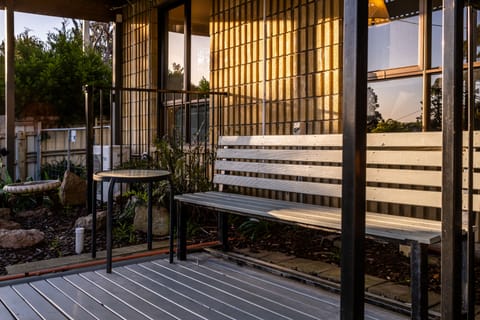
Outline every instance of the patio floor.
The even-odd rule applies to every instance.
[[[241,266],[212,256],[206,253],[189,254],[189,261],[170,263],[165,258],[114,265],[113,274],[106,274],[104,268],[35,279],[27,281],[11,283],[0,288],[0,319],[170,319],[290,319],[294,320],[309,319],[339,319],[339,295],[245,266]],[[406,319],[406,317],[367,304],[365,319]]]

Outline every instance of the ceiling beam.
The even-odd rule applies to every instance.
[[[35,14],[52,16],[68,18],[81,19],[104,22],[114,21],[115,12],[127,1],[115,0],[44,0],[40,1],[22,0],[15,0],[13,6],[14,11]],[[6,4],[6,0],[0,0],[0,8],[5,8]]]

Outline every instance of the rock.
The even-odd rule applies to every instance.
[[[87,188],[87,184],[86,180],[82,179],[77,175],[69,171],[66,171],[59,191],[60,200],[63,205],[86,205]]]
[[[7,248],[11,248],[15,249],[28,247],[36,245],[44,240],[44,233],[36,229],[31,229],[27,230],[23,229],[11,230],[0,229],[0,247]]]
[[[16,213],[15,216],[18,218],[25,218],[36,217],[50,215],[53,213],[47,208],[43,207],[37,209],[21,211]]]
[[[152,212],[152,229],[153,235],[158,236],[164,236],[169,235],[169,213],[167,209],[163,207],[159,208],[153,205]],[[137,204],[135,208],[134,227],[137,231],[147,232],[147,206]]]
[[[9,208],[0,208],[0,219],[9,220],[11,219],[11,209]]]
[[[16,229],[20,229],[21,225],[18,223],[13,221],[2,219],[0,219],[0,229],[6,229],[11,230]]]
[[[75,228],[79,227],[83,227],[87,230],[92,230],[92,214],[89,214],[89,215],[81,217],[78,218],[75,223]],[[105,229],[107,212],[105,211],[101,211],[96,214],[97,218],[96,225],[96,229],[97,231],[103,228]]]

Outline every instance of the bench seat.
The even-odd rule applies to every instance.
[[[289,223],[309,228],[315,228],[338,232],[341,228],[341,208],[306,204],[297,202],[287,201],[223,192],[208,192],[178,195],[174,199],[185,204],[200,206],[226,213],[236,214],[278,222]],[[397,240],[404,243],[416,242],[429,245],[439,242],[441,237],[441,222],[437,221],[408,217],[391,215],[371,212],[366,212],[366,234],[370,236]]]

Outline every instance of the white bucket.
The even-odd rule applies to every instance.
[[[84,228],[82,227],[77,227],[79,228],[75,228],[75,252],[78,254],[82,253],[84,246]]]

